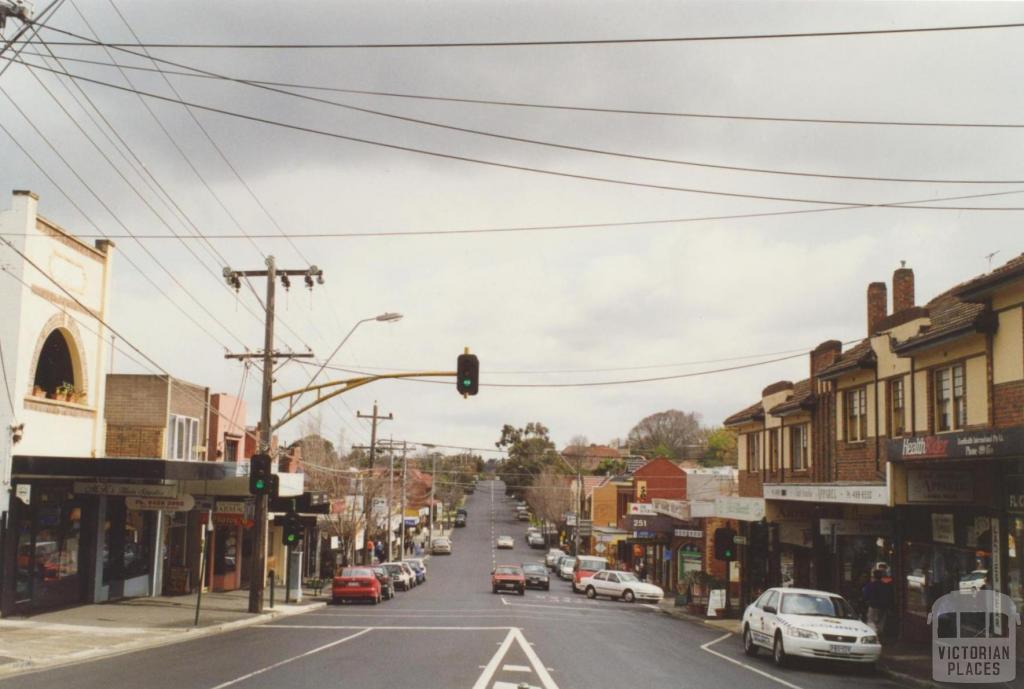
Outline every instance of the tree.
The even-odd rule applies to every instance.
[[[627,466],[625,460],[619,459],[606,458],[602,459],[594,471],[594,474],[599,476],[608,475],[615,475],[624,473]]]
[[[700,423],[700,414],[675,410],[668,410],[650,415],[638,422],[628,434],[628,440],[633,451],[649,457],[663,456],[672,459],[683,459],[698,453],[693,450],[703,446],[704,435]]]
[[[535,516],[545,524],[549,523],[558,524],[562,522],[566,513],[575,511],[573,503],[573,495],[569,483],[569,478],[563,473],[558,471],[553,467],[547,467],[541,471],[530,487],[526,489],[525,497]]]
[[[535,477],[547,466],[558,466],[562,462],[549,436],[547,427],[539,422],[529,422],[523,429],[507,424],[503,426],[500,439],[495,443],[498,448],[507,449],[508,457],[498,465],[497,474],[506,484],[506,493],[520,494],[533,483]]]
[[[706,429],[707,448],[701,463],[706,466],[716,466],[729,465],[734,466],[738,465],[737,442],[737,436],[733,430],[722,427]]]

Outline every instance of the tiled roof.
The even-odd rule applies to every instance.
[[[768,412],[771,414],[780,414],[805,408],[813,401],[813,396],[809,379],[805,379],[796,383],[793,388],[792,396],[785,401],[772,407]]]
[[[956,287],[937,296],[926,305],[930,319],[930,325],[926,326],[917,334],[897,344],[894,349],[898,352],[917,348],[933,341],[957,334],[964,330],[977,328],[981,323],[980,318],[986,310],[983,304],[962,301],[953,294],[960,288]]]
[[[834,363],[818,372],[819,378],[828,378],[858,367],[863,363],[865,363],[873,353],[870,340],[865,339],[853,347],[845,351],[838,357]]]
[[[610,479],[606,476],[583,476],[583,491],[585,496],[589,496],[595,488],[602,486]]]
[[[607,446],[591,444],[587,447],[573,446],[566,447],[562,452],[562,456],[573,456],[582,455],[588,459],[599,458],[621,459],[622,453],[617,449]]]
[[[762,403],[760,401],[726,418],[723,425],[728,426],[761,419],[764,414]]]
[[[955,287],[951,291],[957,298],[968,299],[1003,281],[1024,277],[1024,253],[990,272],[971,279]]]

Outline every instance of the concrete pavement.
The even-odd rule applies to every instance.
[[[624,687],[714,689],[730,686],[802,689],[891,689],[897,685],[878,675],[855,671],[846,666],[799,665],[779,672],[766,657],[746,658],[735,636],[707,625],[686,623],[643,605],[585,598],[571,593],[569,584],[555,579],[549,592],[528,591],[525,596],[492,594],[488,579],[494,563],[541,560],[544,552],[524,546],[525,523],[514,520],[513,501],[505,499],[503,485],[484,482],[468,502],[468,525],[453,532],[454,553],[430,558],[427,582],[381,605],[330,606],[224,634],[109,659],[35,673],[0,682],[0,688],[17,684],[20,689],[47,689],[72,683],[79,689],[139,686],[155,689],[228,689],[270,689],[335,686],[381,689],[399,687],[422,689],[511,689],[521,684],[542,689],[620,689]],[[494,550],[494,537],[511,534],[517,542],[513,550]]]

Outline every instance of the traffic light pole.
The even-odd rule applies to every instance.
[[[278,270],[273,256],[267,256],[266,261],[266,270],[248,271],[234,271],[226,267],[223,274],[229,285],[239,290],[241,286],[240,278],[253,277],[266,277],[265,326],[264,348],[262,354],[226,354],[224,358],[235,359],[262,358],[262,389],[259,452],[270,454],[272,434],[271,407],[273,399],[273,375],[275,359],[284,358],[313,357],[312,353],[282,353],[274,351],[275,294],[276,282],[279,277],[286,289],[290,286],[289,276],[304,276],[307,287],[312,289],[314,277],[322,284],[322,271],[313,266],[306,270]],[[264,574],[266,566],[269,496],[264,492],[255,497],[253,553],[251,563],[249,601],[249,613],[261,613],[263,608]]]

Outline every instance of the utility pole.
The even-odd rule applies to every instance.
[[[402,473],[401,496],[401,541],[399,551],[399,561],[404,560],[406,533],[405,511],[406,509],[406,483],[407,461],[406,457],[407,449],[405,441],[402,441]]]
[[[369,543],[372,506],[367,498],[367,482],[372,480],[375,458],[377,439],[377,429],[378,421],[385,420],[393,420],[393,414],[389,413],[386,417],[378,414],[378,404],[375,400],[373,407],[373,413],[367,416],[357,411],[357,418],[367,418],[372,419],[371,434],[371,441],[369,453],[369,465],[367,474],[363,484],[364,510],[364,520],[365,524],[363,564],[372,564],[373,555],[371,550],[365,546]]]
[[[577,456],[577,488],[578,496],[576,508],[576,525],[574,539],[574,554],[577,559],[580,555],[580,536],[581,522],[583,515],[582,467],[582,455]]]
[[[436,466],[437,456],[437,452],[431,452],[432,461],[430,501],[429,510],[430,508],[429,533],[429,537],[428,544],[433,542],[434,532],[435,495],[435,489],[437,478]]]
[[[241,278],[266,277],[265,324],[264,348],[261,353],[226,354],[224,358],[244,360],[262,357],[262,390],[259,453],[269,453],[271,444],[271,406],[273,394],[273,375],[275,360],[283,358],[311,358],[313,353],[287,353],[274,351],[275,294],[276,282],[279,277],[286,290],[290,288],[290,276],[304,276],[306,287],[312,290],[315,279],[319,284],[323,284],[322,272],[314,265],[305,270],[278,270],[273,256],[267,256],[266,261],[266,270],[235,271],[228,267],[223,268],[223,275],[229,285],[237,291],[241,288]],[[250,578],[249,613],[262,613],[267,544],[267,521],[269,497],[264,493],[256,497],[254,518],[255,528]]]

